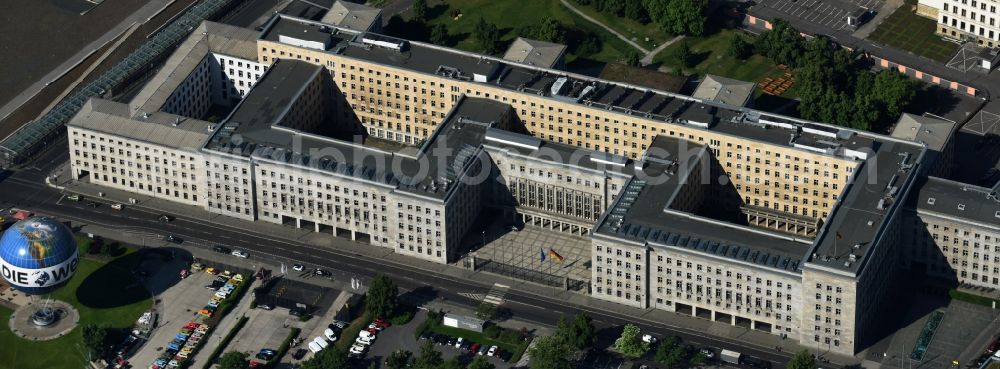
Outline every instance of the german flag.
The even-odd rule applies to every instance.
[[[558,262],[561,262],[565,259],[554,250],[553,249],[549,249],[548,254],[548,256]]]

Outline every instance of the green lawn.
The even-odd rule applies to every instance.
[[[151,301],[143,288],[135,289],[135,280],[123,269],[131,259],[124,257],[106,264],[88,259],[81,259],[76,274],[67,285],[53,293],[52,297],[72,304],[80,312],[80,326],[90,323],[103,323],[115,328],[130,328],[138,317],[151,306]],[[83,367],[84,356],[79,326],[63,337],[53,340],[38,342],[25,340],[14,335],[6,325],[13,311],[0,305],[0,318],[5,326],[0,329],[0,368],[21,369],[73,369]],[[123,302],[127,304],[114,306],[104,303],[94,304],[99,301]],[[136,293],[145,294],[145,298],[137,298]]]
[[[667,40],[672,38],[657,27],[655,23],[643,24],[631,19],[597,11],[591,6],[580,5],[571,0],[567,0],[576,8],[594,19],[599,21],[640,45],[648,50],[652,50]],[[648,37],[649,41],[645,41]]]
[[[783,75],[786,72],[764,57],[756,54],[745,60],[740,60],[727,56],[727,50],[731,39],[736,36],[736,31],[725,29],[713,34],[699,37],[685,37],[695,57],[696,65],[692,68],[682,70],[687,74],[703,77],[707,73],[746,81],[759,82],[767,78],[775,78]],[[673,70],[678,70],[680,66],[673,56],[681,41],[666,48],[654,57],[654,63],[659,63]],[[797,89],[795,84],[779,96],[787,98],[795,98]]]
[[[885,20],[868,38],[874,41],[881,43],[941,62],[947,62],[954,56],[958,48],[957,44],[943,40],[940,36],[935,34],[936,26],[935,21],[918,15],[911,11],[909,6],[903,6],[898,9]]]
[[[427,2],[430,8],[428,26],[443,24],[447,27],[450,39],[448,46],[474,52],[483,52],[481,48],[472,36],[473,30],[480,17],[497,26],[502,34],[501,40],[506,46],[517,37],[517,28],[539,24],[543,19],[550,17],[560,22],[574,32],[589,32],[595,34],[600,38],[602,46],[599,52],[586,55],[576,55],[572,44],[566,56],[566,64],[587,64],[597,62],[604,63],[623,59],[626,52],[634,49],[623,41],[597,26],[583,19],[561,5],[559,0],[447,0],[449,1],[431,0]],[[456,19],[451,16],[454,10],[458,10],[462,15]]]

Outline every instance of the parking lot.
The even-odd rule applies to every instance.
[[[406,350],[411,352],[416,356],[419,352],[421,343],[415,338],[414,331],[427,317],[426,311],[418,310],[418,312],[410,322],[401,326],[394,326],[387,328],[379,333],[376,340],[370,347],[366,355],[370,360],[383,363],[386,357],[396,350]],[[472,354],[465,350],[441,344],[436,344],[435,349],[440,352],[447,361],[458,355],[465,364],[472,360]],[[498,368],[511,368],[513,365],[492,357],[488,360]]]
[[[147,342],[129,361],[140,366],[146,366],[153,362],[162,352],[164,344],[170,342],[177,332],[177,328],[192,320],[197,316],[197,312],[215,292],[203,288],[215,279],[214,275],[203,272],[196,272],[155,297],[158,302],[159,316],[157,327]],[[171,276],[154,274],[154,278],[180,278],[175,271]]]
[[[280,346],[293,327],[303,328],[308,322],[301,322],[295,317],[290,315],[287,309],[278,308],[273,310],[251,309],[247,315],[249,320],[229,345],[226,351],[237,351],[247,353],[251,358],[262,349],[278,350]]]
[[[759,0],[754,9],[766,8],[780,17],[787,18],[791,17],[799,19],[833,30],[840,30],[848,27],[846,17],[861,7],[877,13],[883,4],[883,0]]]

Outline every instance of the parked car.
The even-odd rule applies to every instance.
[[[446,343],[448,339],[448,337],[444,335],[438,334],[436,334],[432,339],[434,343],[438,345],[442,345]]]
[[[428,339],[432,338],[433,335],[434,334],[429,331],[423,331],[418,338],[420,340]]]
[[[699,349],[701,350],[698,351],[704,356],[711,362],[715,359],[716,353],[715,349],[707,347]]]
[[[448,346],[454,346],[456,342],[457,341],[455,337],[448,337],[446,343],[444,343]]]
[[[468,351],[471,353],[476,353],[479,349],[482,346],[478,343],[473,343],[469,346]]]
[[[124,206],[123,204],[119,203],[115,203],[111,205],[111,208],[114,210],[123,210]]]
[[[456,348],[460,348],[463,343],[464,339],[465,338],[460,337],[459,336],[453,346]]]
[[[231,255],[242,258],[246,258],[248,257],[248,253],[242,250],[235,250],[231,252]]]
[[[69,194],[66,198],[71,201],[80,201],[81,199],[81,197],[77,194],[71,194],[70,196]]]
[[[330,324],[342,330],[346,328],[349,324],[350,323],[342,321],[336,320],[335,320]]]
[[[314,270],[314,274],[320,276],[329,277],[333,275],[332,272],[330,272],[320,268],[317,268]]]
[[[471,346],[472,342],[468,340],[464,340],[458,348],[462,350],[466,350],[467,351],[470,346]]]
[[[263,348],[255,356],[256,358],[264,361],[268,361],[272,359],[277,353],[277,351],[270,349]]]
[[[177,244],[181,244],[183,241],[182,239],[176,236],[172,235],[166,235],[164,239],[165,241]]]
[[[215,246],[213,249],[214,251],[219,253],[228,254],[232,252],[233,251],[229,248],[222,246]]]
[[[329,346],[329,344],[324,338],[320,336],[316,336],[313,341],[314,342],[320,345],[324,349]]]
[[[295,271],[300,271],[300,272],[304,270],[304,266],[300,264],[294,264],[292,268]]]
[[[376,337],[372,336],[368,338],[359,337],[354,341],[359,344],[366,345],[371,345]]]
[[[307,352],[305,349],[297,349],[296,351],[292,353],[292,358],[296,360],[300,360],[304,357]]]
[[[309,350],[315,354],[319,352],[324,348],[314,341],[310,341],[308,345]]]
[[[325,337],[329,340],[329,341],[334,342],[338,339],[337,334],[333,329],[327,328],[324,332]]]
[[[357,355],[363,355],[368,346],[364,345],[356,344],[351,347],[349,353]]]
[[[296,307],[294,308],[289,309],[289,314],[293,316],[300,317],[305,316],[307,312],[303,309]]]
[[[486,354],[488,356],[494,356],[497,352],[498,348],[499,347],[494,345],[489,348]]]
[[[173,220],[174,218],[175,217],[166,214],[162,214],[158,216],[158,220],[164,222],[169,222]]]
[[[257,307],[258,308],[265,310],[273,310],[274,307],[268,304],[258,304]]]
[[[658,341],[658,339],[650,334],[646,334],[642,336],[642,341],[647,343],[654,344]]]
[[[485,345],[482,345],[476,352],[476,354],[481,356],[487,353],[489,349],[490,348]]]
[[[391,326],[391,323],[381,318],[378,318],[373,321],[373,325],[374,324],[382,328],[387,328]]]
[[[368,331],[375,329],[373,330],[381,331],[383,328],[375,324],[370,324],[367,328]]]
[[[376,335],[368,331],[363,330],[359,332],[359,337],[373,337]]]

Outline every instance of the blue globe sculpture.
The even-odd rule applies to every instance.
[[[43,294],[53,291],[69,280],[76,271],[79,261],[79,252],[72,232],[66,225],[47,217],[32,217],[13,224],[0,238],[0,270],[4,279],[14,288],[27,294]]]

